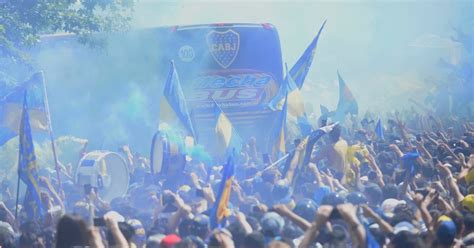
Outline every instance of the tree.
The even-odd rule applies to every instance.
[[[91,34],[99,32],[105,32],[118,31],[127,29],[133,12],[134,0],[0,0],[0,57],[3,63],[27,64],[29,58],[25,50],[39,42],[40,35],[61,32],[72,33],[78,35],[79,41],[95,45],[100,44],[100,40],[95,40],[91,43]]]

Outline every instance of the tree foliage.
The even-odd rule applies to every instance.
[[[0,57],[7,61],[21,63],[26,61],[28,57],[23,51],[39,42],[40,35],[62,32],[77,34],[81,41],[87,41],[91,34],[98,32],[103,32],[118,31],[127,29],[133,12],[134,0],[0,0]]]

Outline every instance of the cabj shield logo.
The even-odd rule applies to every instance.
[[[229,67],[234,61],[237,56],[239,49],[240,41],[240,37],[238,33],[230,29],[223,32],[214,30],[208,33],[207,38],[207,43],[211,54],[215,60],[221,67],[225,69]]]

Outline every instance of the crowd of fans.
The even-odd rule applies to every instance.
[[[474,163],[474,123],[462,118],[438,118],[429,114],[421,114],[411,111],[403,114],[391,114],[384,123],[383,138],[375,134],[375,121],[365,118],[361,120],[354,118],[345,124],[326,126],[319,129],[328,133],[308,149],[306,139],[295,140],[288,159],[280,164],[269,168],[269,162],[263,160],[255,139],[249,139],[237,160],[229,206],[228,216],[220,228],[210,230],[210,210],[214,205],[223,165],[208,165],[195,161],[188,161],[184,171],[158,178],[151,176],[148,160],[135,154],[126,145],[121,151],[129,166],[131,181],[126,195],[107,202],[101,199],[101,191],[89,185],[81,187],[74,184],[71,170],[63,170],[61,187],[57,182],[55,173],[40,171],[41,198],[46,215],[30,220],[21,209],[15,219],[15,179],[4,179],[1,186],[2,198],[0,205],[0,248],[15,247],[145,247],[149,248],[194,247],[256,248],[273,247],[382,247],[408,248],[429,247],[474,247]]]

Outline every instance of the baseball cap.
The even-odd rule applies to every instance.
[[[128,224],[132,226],[135,233],[135,234],[132,238],[133,242],[138,245],[142,245],[146,243],[146,235],[145,230],[142,224],[139,220],[135,219],[131,219],[127,221]]]
[[[438,218],[438,228],[436,232],[436,236],[439,242],[443,245],[452,245],[453,242],[456,235],[456,226],[452,219],[444,215]]]
[[[382,210],[384,215],[389,218],[392,218],[394,215],[394,209],[400,204],[405,204],[407,203],[403,200],[398,200],[393,198],[389,198],[382,202],[381,207]]]
[[[466,196],[465,196],[463,200],[461,202],[462,207],[467,210],[471,212],[474,212],[474,194],[470,194]]]
[[[310,199],[305,198],[297,202],[295,207],[293,210],[293,212],[302,217],[308,221],[313,221],[318,206],[314,201]]]
[[[466,182],[468,185],[472,183],[473,181],[474,183],[474,169],[471,169],[465,176],[464,178]]]
[[[281,216],[274,212],[267,212],[262,218],[260,222],[262,230],[262,232],[264,236],[268,236],[275,237],[280,235],[283,229],[284,225],[284,220]]]
[[[364,204],[368,203],[367,202],[366,196],[361,193],[356,191],[348,194],[347,197],[346,196],[348,202],[353,204],[355,205]]]
[[[345,199],[340,194],[336,193],[332,192],[334,193],[330,193],[323,197],[323,198],[320,205],[324,205],[337,206],[337,205],[345,203]]]
[[[170,234],[166,236],[161,240],[160,246],[161,244],[161,247],[172,247],[180,242],[181,242],[181,238],[175,234]]]

